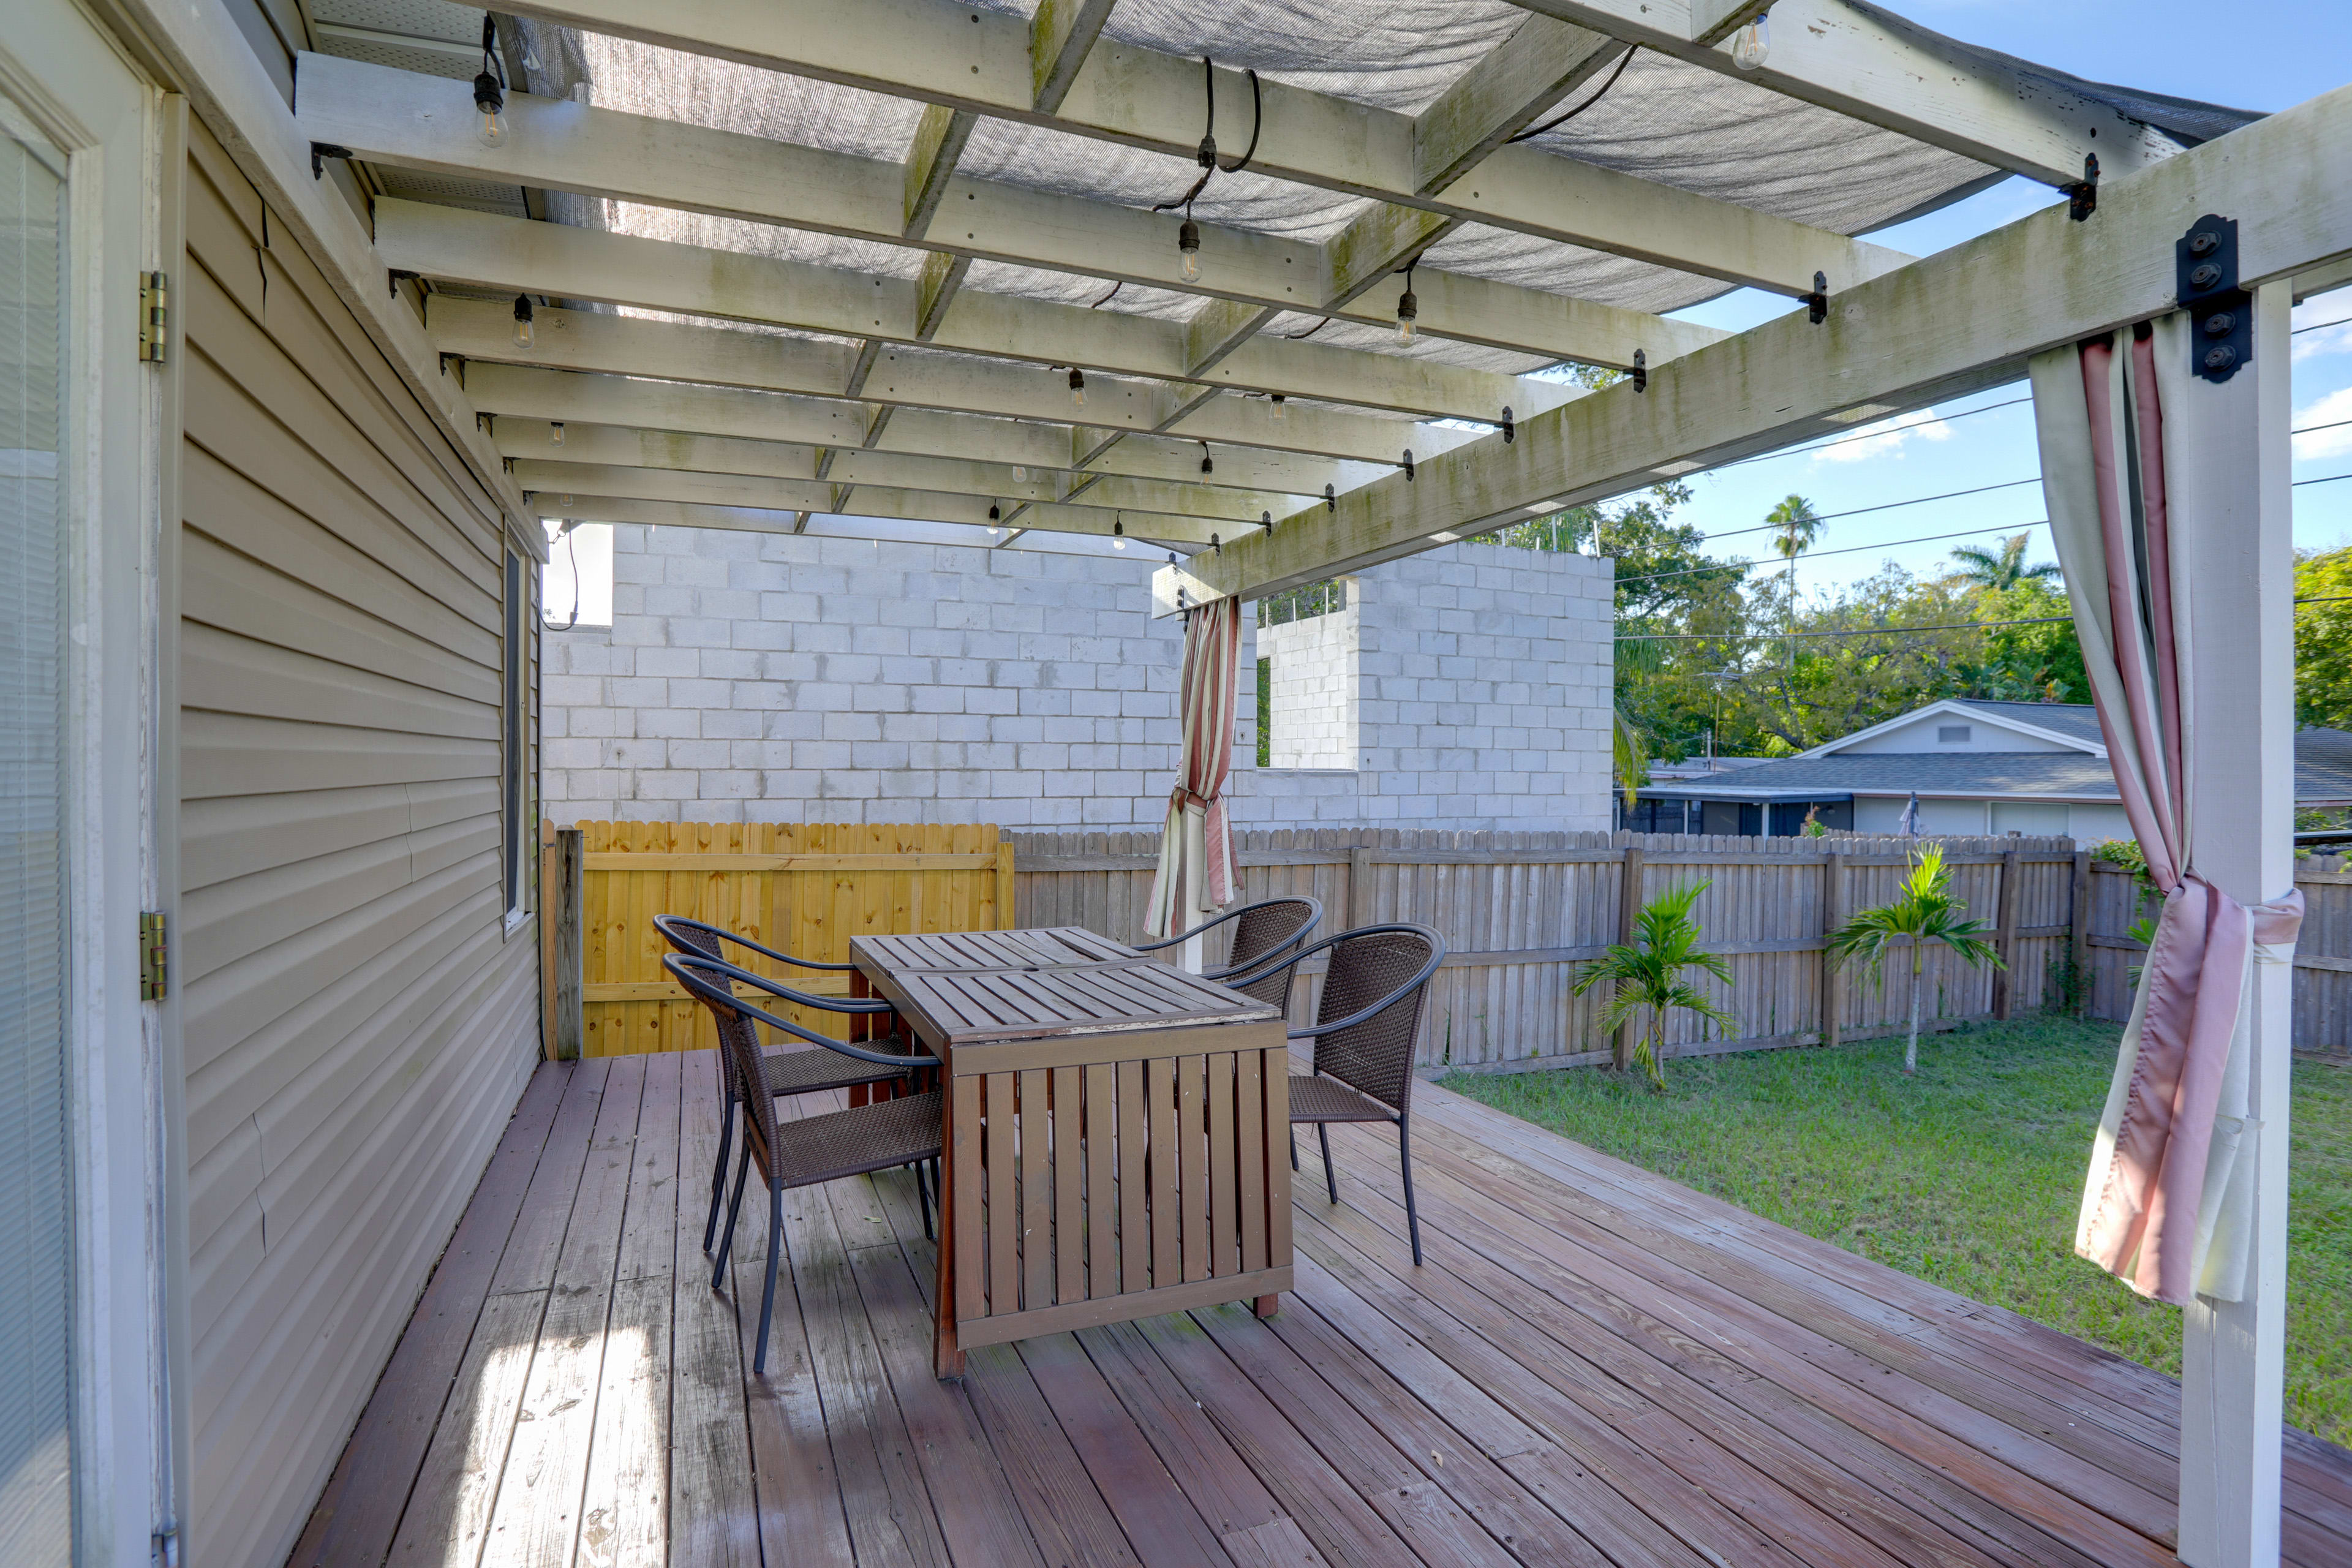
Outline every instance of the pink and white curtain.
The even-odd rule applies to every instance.
[[[2154,1300],[2184,1304],[2192,1293],[2224,1300],[2242,1300],[2252,1229],[2253,1155],[2247,1127],[2252,1040],[2248,997],[2252,963],[2289,962],[2303,908],[2297,891],[2250,909],[2199,876],[2190,829],[2190,783],[2184,765],[2197,718],[2184,677],[2198,637],[2226,637],[2230,628],[2195,624],[2193,594],[2174,548],[2176,520],[2168,509],[2167,409],[2186,406],[2191,321],[2178,311],[2157,321],[2035,356],[2031,368],[2048,511],[2105,739],[2124,807],[2164,901],[2096,1136],[2078,1221],[2075,1250]]]
[[[1146,933],[1154,939],[1172,936],[1198,923],[1232,900],[1237,883],[1224,790],[1229,777],[1233,747],[1240,624],[1239,600],[1225,596],[1188,611],[1181,689],[1182,743],[1180,780],[1171,796],[1146,921]]]

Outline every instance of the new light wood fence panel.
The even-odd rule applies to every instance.
[[[668,947],[652,922],[656,914],[676,914],[719,925],[793,955],[817,962],[846,963],[854,936],[1003,929],[1011,925],[1012,849],[995,825],[857,825],[661,823],[581,822],[584,863],[582,901],[584,1056],[714,1048],[717,1038],[707,1014],[660,967]],[[847,995],[849,976],[814,973],[761,959],[744,965],[814,994]],[[846,1038],[849,1018],[815,1008],[772,1008],[810,1029]],[[739,949],[727,955],[739,963],[751,957]]]

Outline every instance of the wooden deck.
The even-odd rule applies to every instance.
[[[1425,1268],[1409,1263],[1392,1135],[1379,1128],[1334,1128],[1342,1204],[1328,1205],[1309,1137],[1295,1213],[1299,1289],[1270,1323],[1238,1305],[974,1351],[961,1386],[931,1378],[924,1295],[932,1273],[909,1180],[899,1173],[793,1194],[769,1379],[747,1378],[766,1226],[750,1202],[728,1291],[712,1292],[698,1242],[717,1130],[711,1061],[702,1053],[628,1057],[540,1068],[292,1560],[297,1564],[891,1564],[1094,1568],[1094,1564],[1429,1563],[1772,1568],[1853,1563],[2085,1568],[2170,1563],[2178,1385],[2084,1343],[1914,1280],[1442,1091],[1416,1091]],[[2289,1433],[2287,1560],[2314,1568],[2352,1563],[2352,1452]]]

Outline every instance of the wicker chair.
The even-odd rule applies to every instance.
[[[758,1092],[771,1059],[759,1045],[753,1020],[848,1058],[903,1071],[940,1065],[933,1056],[879,1052],[814,1033],[740,997],[734,986],[745,984],[790,1004],[808,1005],[813,999],[718,958],[671,953],[663,957],[664,969],[709,1008],[719,1027],[721,1052],[731,1058],[739,1079],[754,1091],[744,1095],[744,1138],[724,1231],[719,1240],[712,1279],[714,1290],[721,1285],[749,1170],[756,1163],[768,1190],[771,1225],[766,1274],[753,1371],[763,1375],[780,1258],[783,1244],[782,1198],[784,1190],[905,1165],[917,1167],[919,1193],[922,1163],[936,1160],[941,1152],[942,1094],[935,1089],[779,1123],[772,1093]],[[931,1230],[929,1195],[922,1194],[925,1233]]]
[[[783,1048],[764,1052],[765,1074],[772,1096],[787,1096],[875,1084],[909,1087],[913,1066],[860,1059],[817,1048]],[[803,960],[783,953],[723,928],[674,914],[656,915],[653,924],[679,955],[726,960],[722,944],[730,943],[803,970],[849,972],[855,965]],[[713,1171],[702,1250],[710,1252],[725,1188],[725,1178],[741,1094],[732,1053],[723,1047],[717,1053],[721,1093],[721,1137]],[[795,995],[794,1000],[814,1008],[856,1016],[895,1016],[887,1001]],[[893,1028],[883,1032],[889,1044],[867,1048],[902,1057],[913,1047]]]
[[[1137,952],[1152,952],[1174,946],[1225,922],[1238,921],[1226,963],[1205,971],[1203,977],[1218,981],[1286,1012],[1293,969],[1284,961],[1308,940],[1323,917],[1320,900],[1302,895],[1264,900],[1234,909],[1166,941],[1138,945]]]
[[[1291,1121],[1317,1123],[1330,1202],[1339,1202],[1327,1125],[1336,1121],[1387,1121],[1398,1127],[1403,1190],[1414,1264],[1421,1265],[1422,1252],[1410,1159],[1410,1097],[1416,1040],[1427,983],[1446,954],[1445,945],[1435,930],[1412,922],[1362,927],[1307,947],[1283,963],[1286,970],[1326,950],[1331,953],[1314,1026],[1289,1031],[1289,1040],[1315,1040],[1314,1072],[1288,1077]]]

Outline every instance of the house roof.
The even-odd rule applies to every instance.
[[[1988,721],[2005,728],[2084,747],[2089,754],[2104,756],[2105,748],[2095,709],[2088,705],[2009,702],[1942,698],[1799,753],[1803,758],[1818,758],[1842,754],[1856,743],[1915,723],[1928,717],[1944,716]]]
[[[1987,797],[2112,801],[2119,799],[2105,756],[2093,753],[1983,752],[1807,755],[1764,763],[1728,776],[1654,784],[1642,792],[1651,797],[1748,802],[1830,799],[1858,795]],[[2295,732],[2296,799],[2300,805],[2352,804],[2352,732],[2322,727]],[[1982,704],[1986,707],[2041,707],[2028,704]],[[2061,710],[2082,714],[2090,709]]]
[[[2104,739],[2095,707],[2089,704],[2069,704],[1961,700],[1958,705],[2000,720],[2006,720],[2080,741],[2104,750]]]

